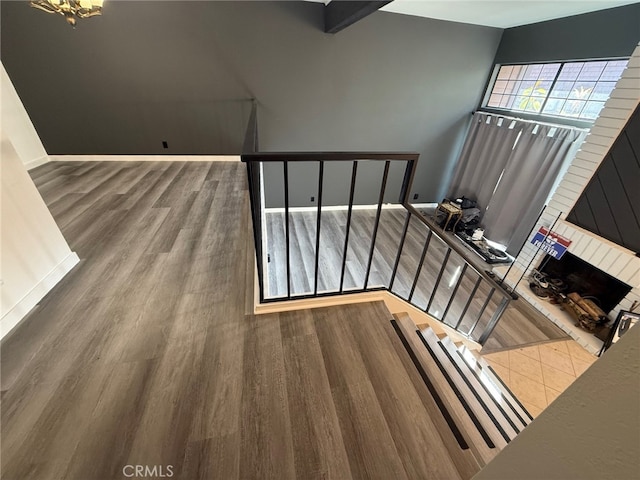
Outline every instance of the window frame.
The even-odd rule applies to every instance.
[[[501,67],[506,66],[519,66],[536,65],[561,64],[551,86],[553,87],[565,64],[594,62],[630,60],[630,57],[607,57],[605,58],[577,59],[567,60],[553,60],[537,62],[520,62],[496,63],[489,78],[478,110],[498,115],[517,117],[527,120],[536,121],[540,121],[582,128],[588,128],[592,127],[596,119],[591,120],[565,116],[560,116],[522,111],[496,107],[491,107],[487,105],[492,94]],[[548,100],[551,89],[544,100]]]

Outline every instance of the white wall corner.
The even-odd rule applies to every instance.
[[[0,111],[0,124],[3,136],[10,139],[22,163],[28,168],[34,168],[38,162],[47,163],[42,159],[47,157],[47,153],[29,116],[3,65],[0,71],[0,96],[2,99],[2,103]]]
[[[64,276],[72,270],[74,266],[78,264],[80,260],[78,256],[75,252],[71,252],[43,278],[21,299],[5,313],[0,320],[0,339],[9,333],[38,303],[56,285],[61,281]]]
[[[36,168],[44,164],[49,163],[50,160],[48,155],[43,156],[24,163],[25,166],[27,170],[31,170]]]

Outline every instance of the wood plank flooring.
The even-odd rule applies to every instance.
[[[429,306],[429,313],[438,318],[446,313],[445,322],[453,326],[463,314],[460,326],[462,332],[468,332],[477,320],[490,289],[488,282],[482,282],[468,308],[464,310],[478,276],[469,269],[465,273],[451,305],[447,307],[455,285],[464,265],[464,259],[454,251],[450,254],[435,296],[429,305],[448,246],[434,235],[430,241],[418,282],[413,284],[429,230],[413,216],[408,229],[392,291],[401,298],[408,298],[413,288],[412,304],[424,310]],[[486,345],[486,350],[498,350],[568,338],[564,332],[522,300],[510,304]],[[316,239],[316,212],[290,212],[291,295],[311,294],[314,289],[314,278]],[[339,291],[347,218],[346,210],[323,210],[321,219],[318,279],[318,292]],[[406,210],[386,207],[382,209],[368,286],[388,286],[406,216]],[[376,209],[353,210],[345,267],[344,290],[363,288],[375,219]],[[266,236],[264,248],[269,255],[266,270],[268,297],[287,295],[285,218],[282,212],[266,212]],[[491,298],[471,337],[478,339],[497,307],[502,297],[496,293]],[[490,268],[471,252],[468,259],[480,271]]]
[[[46,164],[30,173],[80,262],[1,343],[1,477],[7,480],[75,479],[82,480],[123,479],[125,465],[172,466],[173,478],[186,479],[453,479],[460,478],[447,445],[455,444],[449,431],[437,429],[424,406],[426,392],[388,321],[391,317],[382,304],[357,305],[259,316],[249,315],[253,270],[250,252],[249,206],[244,165],[236,163],[63,162]]]

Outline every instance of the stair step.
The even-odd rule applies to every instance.
[[[396,319],[397,330],[410,353],[420,366],[427,378],[425,382],[435,400],[442,412],[443,417],[448,418],[447,422],[452,431],[457,430],[467,444],[477,463],[482,467],[495,457],[499,450],[495,446],[476,418],[472,418],[473,412],[469,413],[469,407],[464,404],[460,397],[451,387],[441,368],[431,356],[428,349],[424,346],[423,341],[415,324],[407,315],[393,315]]]
[[[499,430],[507,436],[509,441],[513,439],[526,425],[512,410],[500,391],[494,384],[483,375],[480,368],[472,368],[461,355],[460,351],[448,337],[439,342],[444,346],[448,353],[450,358],[456,365],[461,375],[464,376],[467,383],[484,405],[487,412],[490,416],[499,426]]]
[[[531,415],[499,377],[486,360],[470,349],[463,347],[460,351],[463,358],[471,368],[479,369],[481,373],[481,378],[485,378],[493,384],[498,390],[507,403],[510,408],[525,427],[534,419]]]
[[[473,413],[473,415],[496,447],[502,449],[511,438],[504,430],[499,423],[494,417],[487,405],[483,402],[482,397],[467,383],[467,379],[460,372],[456,365],[449,356],[446,350],[432,330],[428,328],[420,332],[426,346],[434,359],[444,371],[450,382],[452,387],[456,390]]]
[[[528,413],[520,404],[513,394],[499,379],[497,379],[494,372],[490,371],[488,365],[484,367],[480,362],[481,358],[466,348],[460,348],[459,355],[482,383],[518,429],[521,430],[529,424],[531,419]]]
[[[470,339],[466,337],[452,327],[440,321],[434,319],[430,322],[423,322],[417,325],[417,329],[421,331],[427,328],[431,328],[440,338],[447,336],[451,338],[454,342],[463,344],[464,345],[471,350],[478,351],[483,347]],[[410,317],[409,313],[402,313],[406,315]]]

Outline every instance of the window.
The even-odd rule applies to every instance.
[[[590,121],[595,120],[609,97],[629,60],[617,60],[518,65],[501,65],[485,106],[491,108],[549,116],[562,117]]]

